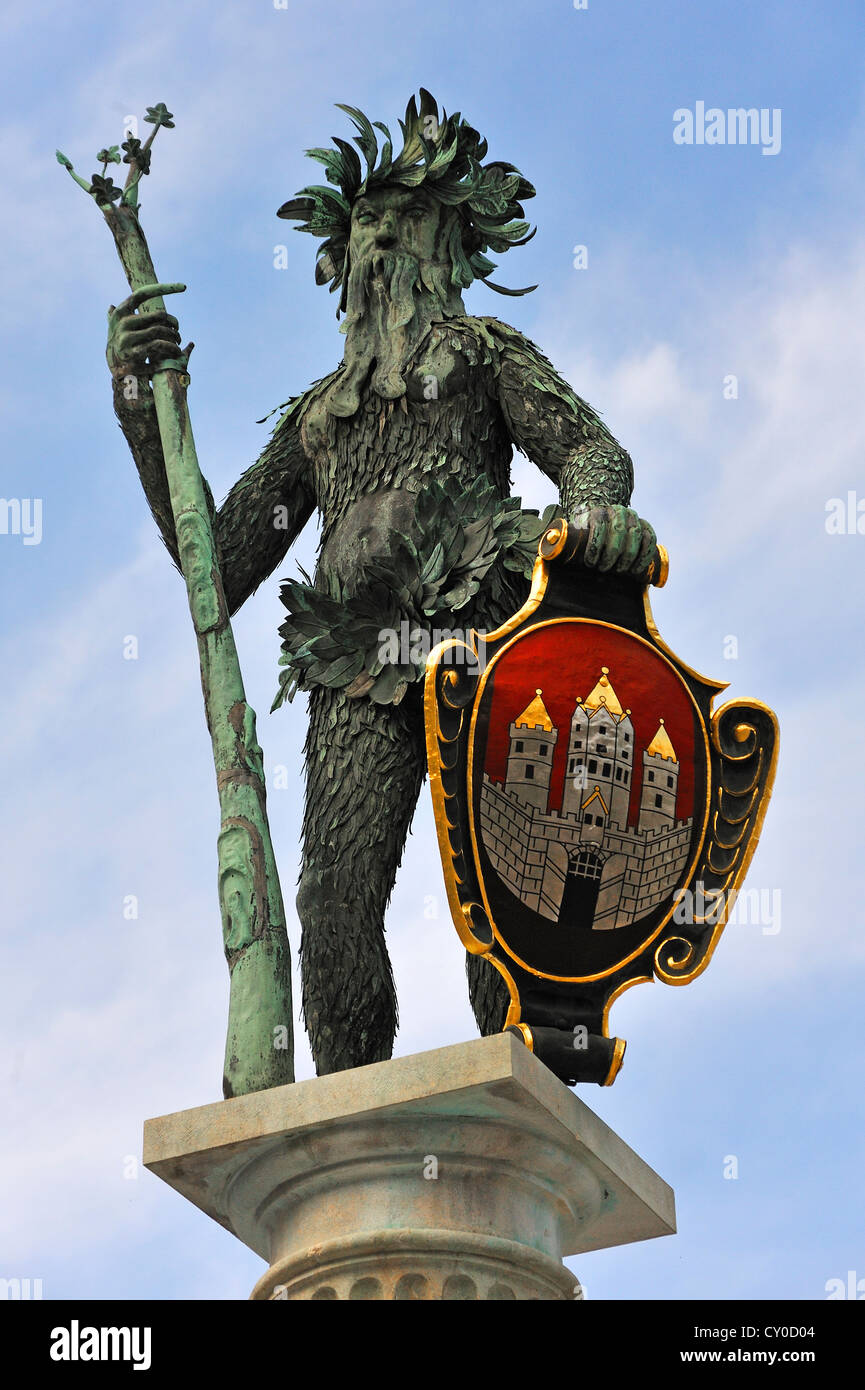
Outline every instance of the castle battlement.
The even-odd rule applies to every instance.
[[[481,793],[481,829],[483,841],[495,869],[517,898],[555,922],[568,908],[568,894],[582,912],[594,892],[593,929],[608,929],[624,925],[649,911],[674,890],[688,856],[694,819],[676,816],[679,763],[662,718],[651,744],[641,751],[636,743],[630,709],[623,709],[603,667],[599,681],[585,701],[577,699],[567,741],[549,718],[541,689],[509,726],[510,748],[504,784],[484,775]],[[567,768],[561,808],[548,806],[556,746],[563,743]],[[630,823],[630,806],[638,793],[631,779],[640,768],[637,824]]]

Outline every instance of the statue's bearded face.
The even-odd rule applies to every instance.
[[[421,187],[416,189],[384,188],[371,190],[356,201],[352,210],[349,250],[351,264],[355,265],[386,250],[414,257],[418,262],[435,260],[441,257],[440,235],[443,207]]]
[[[346,336],[345,370],[328,397],[328,410],[343,417],[356,412],[363,384],[372,368],[372,389],[384,399],[395,399],[406,394],[403,374],[408,357],[432,319],[465,312],[458,287],[451,285],[451,263],[448,244],[456,213],[423,190],[387,186],[371,190],[357,199],[352,208],[345,320],[341,330]]]

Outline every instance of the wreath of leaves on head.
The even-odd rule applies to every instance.
[[[337,107],[348,114],[359,134],[353,138],[367,162],[365,174],[357,153],[349,142],[332,136],[336,149],[314,148],[305,153],[324,166],[330,186],[310,185],[280,207],[277,216],[302,223],[295,229],[325,238],[317,253],[315,281],[341,291],[337,314],[345,310],[349,263],[348,249],[353,201],[371,188],[392,185],[426,188],[440,203],[458,208],[460,216],[449,244],[452,283],[465,290],[477,278],[499,293],[518,297],[536,288],[510,289],[493,283],[488,277],[496,265],[483,253],[489,250],[499,254],[530,241],[537,231],[524,220],[522,201],[535,196],[535,189],[512,164],[496,160],[482,166],[489,145],[458,113],[439,115],[436,100],[421,87],[419,109],[413,95],[400,124],[404,146],[394,159],[392,134],[382,122],[372,122],[358,109],[338,103]],[[380,152],[375,127],[386,137]]]
[[[434,481],[417,495],[413,522],[407,533],[390,530],[387,553],[369,559],[351,588],[331,573],[318,576],[321,587],[293,580],[284,581],[279,595],[289,614],[278,630],[283,639],[279,685],[272,711],[300,691],[319,686],[342,690],[351,697],[367,696],[377,704],[399,704],[409,685],[424,678],[428,645],[421,638],[433,628],[452,628],[454,616],[471,604],[483,582],[485,599],[499,605],[509,602],[503,590],[501,569],[530,577],[540,538],[561,510],[555,503],[542,514],[521,508],[520,498],[500,498],[487,478],[479,476],[468,487],[454,476]],[[412,634],[407,652],[401,634]],[[391,658],[394,644],[400,652],[396,660]]]

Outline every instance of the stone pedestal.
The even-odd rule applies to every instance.
[[[145,1125],[144,1164],[261,1256],[270,1266],[250,1295],[255,1299],[310,1299],[555,1300],[581,1298],[581,1289],[562,1257],[675,1232],[674,1193],[632,1150],[512,1035],[502,1034],[237,1098],[150,1120]]]

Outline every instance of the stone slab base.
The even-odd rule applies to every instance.
[[[675,1232],[674,1192],[630,1148],[511,1034],[502,1034],[216,1103],[145,1122],[144,1164],[263,1258],[269,1267],[252,1292],[254,1300],[424,1299],[437,1300],[562,1300],[582,1297],[579,1286],[563,1257]]]

